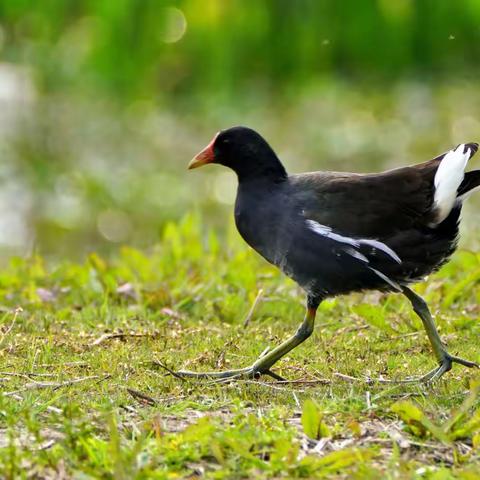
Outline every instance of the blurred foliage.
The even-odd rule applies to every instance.
[[[446,76],[464,69],[477,71],[480,51],[480,3],[475,0],[439,1],[389,0],[344,0],[340,2],[323,0],[228,0],[179,0],[51,0],[39,2],[24,0],[1,0],[0,7],[5,60],[29,65],[35,68],[37,81],[43,91],[56,91],[62,88],[124,96],[168,98],[172,95],[189,95],[205,91],[219,90],[235,96],[238,88],[292,89],[315,78],[338,74],[360,78],[380,77],[397,79],[399,75],[417,72]]]
[[[145,247],[155,242],[164,223],[198,207],[208,213],[206,221],[223,229],[235,195],[235,178],[230,172],[212,167],[185,176],[186,162],[220,129],[236,124],[249,124],[267,137],[291,171],[327,169],[364,171],[423,161],[461,142],[478,140],[480,97],[477,81],[480,47],[480,3],[474,0],[445,1],[381,0],[354,1],[214,0],[74,0],[0,0],[0,256],[37,251],[47,254],[76,256],[97,248],[104,252],[119,242]]]

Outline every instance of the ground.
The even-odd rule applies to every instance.
[[[83,263],[60,263],[35,256],[25,260],[15,259],[1,271],[0,388],[0,467],[2,478],[295,478],[477,478],[480,465],[480,416],[478,372],[457,365],[433,386],[390,382],[427,371],[436,365],[422,326],[402,296],[367,293],[327,300],[320,307],[314,335],[280,362],[275,370],[292,382],[277,383],[268,377],[225,384],[182,380],[168,374],[165,368],[203,370],[247,366],[266,348],[287,339],[302,320],[304,299],[299,289],[240,242],[234,230],[227,238],[219,240],[194,217],[188,217],[179,225],[168,225],[159,246],[146,253],[125,247],[108,259],[93,254]],[[480,255],[463,249],[439,272],[415,288],[429,303],[449,352],[479,362]]]

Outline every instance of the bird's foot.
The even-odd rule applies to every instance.
[[[480,367],[477,363],[469,361],[463,359],[449,354],[446,351],[439,365],[439,366],[433,369],[424,375],[419,377],[408,378],[401,383],[430,383],[434,382],[438,380],[447,372],[451,370],[453,363],[457,363],[465,366],[469,368],[480,368]]]
[[[236,380],[255,379],[259,379],[261,375],[266,375],[271,377],[278,381],[287,382],[285,379],[271,370],[272,365],[283,355],[283,352],[277,353],[278,348],[273,351],[268,346],[260,355],[256,361],[250,366],[245,368],[222,371],[198,372],[194,372],[185,370],[181,370],[176,372],[169,370],[169,373],[177,377],[185,379],[189,378],[196,379],[207,379],[212,381],[221,383]]]
[[[255,379],[259,379],[261,375],[267,375],[278,381],[285,381],[285,379],[269,369],[262,370],[255,365],[240,369],[221,371],[199,372],[195,372],[186,370],[182,370],[174,372],[171,372],[174,376],[185,379],[191,378],[192,379],[203,379],[210,380],[221,383],[236,380]]]

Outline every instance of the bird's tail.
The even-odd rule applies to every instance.
[[[471,194],[480,187],[480,170],[476,170],[474,171],[466,172],[463,180],[457,191],[457,198],[463,200]]]
[[[469,160],[478,151],[478,144],[475,143],[459,144],[456,148],[437,158],[440,161],[434,177],[434,205],[437,217],[435,224],[439,224],[445,220],[458,202],[464,200],[459,191],[465,183],[467,178],[464,172]],[[472,188],[466,188],[467,193]]]

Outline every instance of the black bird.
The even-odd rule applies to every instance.
[[[180,376],[213,378],[258,377],[261,373],[281,378],[270,370],[277,361],[311,335],[318,306],[327,297],[369,289],[402,293],[408,298],[424,325],[439,366],[416,380],[431,381],[439,378],[456,363],[469,367],[479,367],[475,363],[450,355],[443,345],[425,301],[407,286],[442,267],[456,249],[460,214],[464,199],[480,186],[480,170],[464,172],[468,161],[478,149],[477,143],[463,144],[427,162],[374,174],[363,174],[336,172],[317,172],[289,175],[273,150],[260,134],[247,127],[234,127],[219,132],[207,147],[190,162],[189,170],[210,163],[220,164],[232,169],[238,176],[238,188],[235,206],[235,221],[239,232],[246,242],[262,256],[298,283],[307,294],[307,310],[303,322],[293,336],[246,368],[228,371],[199,373],[187,371],[178,372]]]

